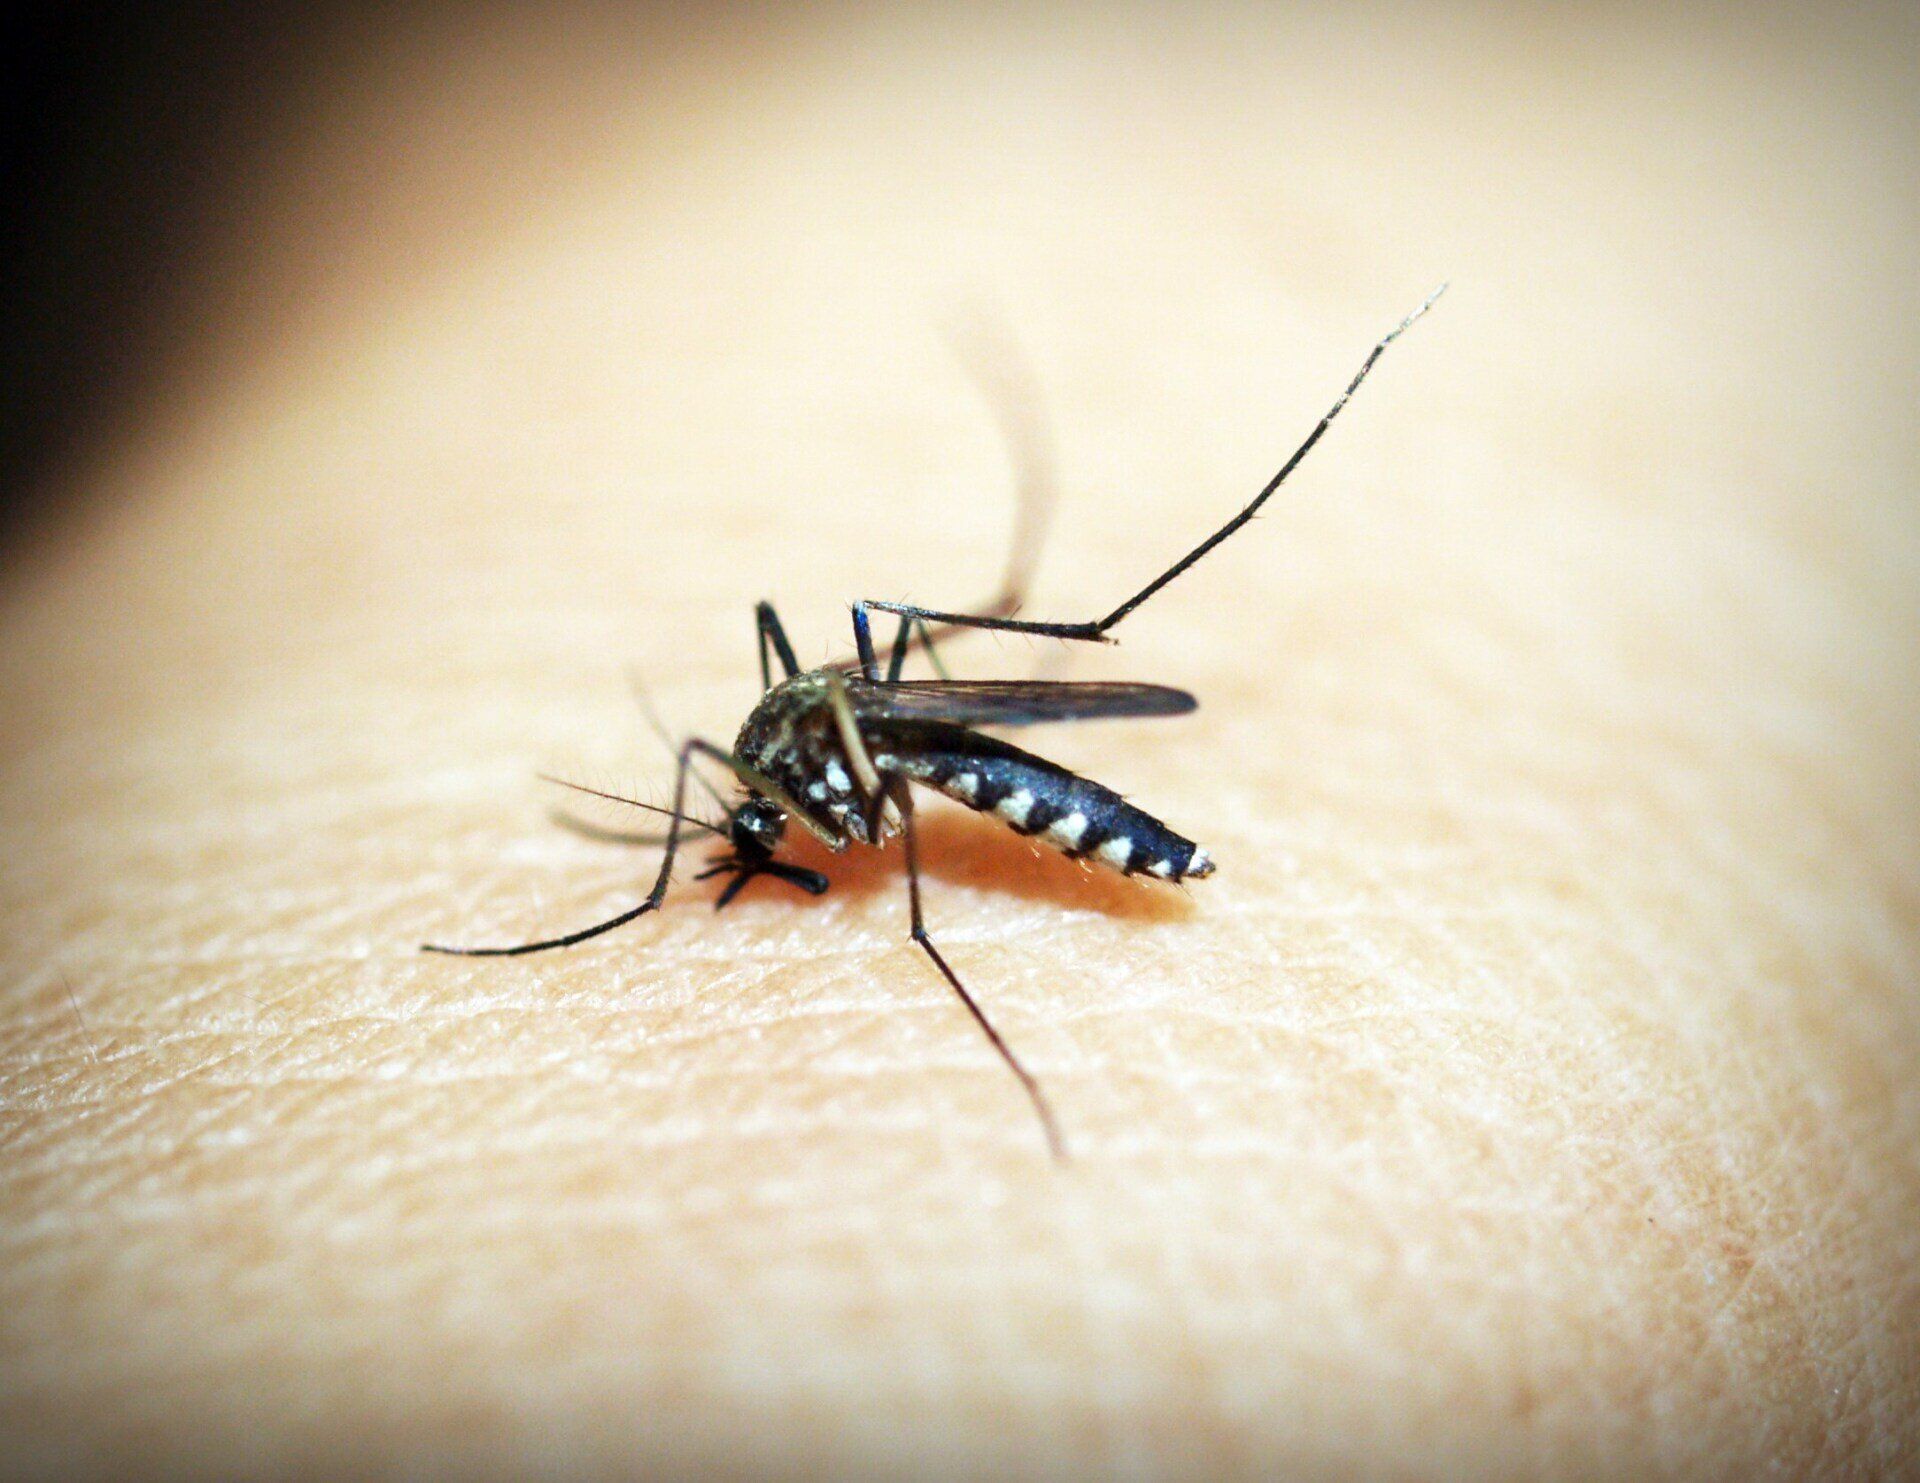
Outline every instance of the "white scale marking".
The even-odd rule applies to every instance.
[[[835,792],[844,793],[851,791],[851,779],[838,760],[828,760],[825,769],[827,783]]]
[[[1033,794],[1028,790],[1023,788],[1017,790],[996,805],[995,812],[1009,823],[1017,827],[1025,824],[1035,800]]]
[[[977,795],[979,779],[976,773],[968,772],[960,775],[952,780],[948,785],[951,794],[962,801],[971,802]]]
[[[1133,851],[1132,841],[1124,836],[1117,836],[1107,840],[1099,847],[1097,854],[1101,860],[1117,869],[1125,871],[1131,859]]]
[[[1046,839],[1057,847],[1067,851],[1077,847],[1088,826],[1088,820],[1083,813],[1076,811],[1050,825],[1045,832]]]
[[[1166,859],[1162,859],[1152,862],[1147,868],[1146,872],[1163,879],[1171,878],[1174,873],[1174,867],[1171,861]]]

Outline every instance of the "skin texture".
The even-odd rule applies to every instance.
[[[1034,14],[600,20],[343,35],[280,100],[192,266],[152,389],[61,475],[69,502],[0,572],[0,1403],[10,1464],[49,1471],[709,1467],[744,1474],[951,1472],[1895,1476],[1920,1464],[1920,817],[1912,18],[1429,17],[1219,12],[1189,21]],[[965,605],[993,589],[1013,515],[1007,456],[938,327],[978,299],[1017,335],[1055,435],[1063,499],[1029,617],[1095,617],[1249,498],[1389,327],[1443,276],[1454,289],[1399,345],[1266,515],[1125,622],[1113,651],[978,636],[950,649],[957,673],[1152,679],[1199,695],[1195,716],[1022,734],[1199,839],[1221,868],[1185,893],[1085,873],[935,799],[921,812],[932,935],[1047,1088],[1078,1158],[1054,1169],[1019,1089],[911,942],[898,852],[791,852],[835,881],[819,901],[762,881],[719,918],[689,881],[661,914],[568,953],[496,962],[418,956],[418,941],[507,942],[579,927],[639,899],[657,859],[554,828],[536,768],[661,800],[671,767],[625,690],[632,664],[673,722],[726,743],[756,694],[751,603],[774,598],[806,664],[847,653],[854,597]]]

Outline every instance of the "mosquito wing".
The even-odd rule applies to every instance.
[[[1187,692],[1160,685],[1112,682],[985,681],[935,680],[880,683],[857,680],[849,682],[848,691],[857,714],[878,719],[937,721],[962,726],[1011,726],[1111,718],[1174,716],[1195,711],[1198,702]]]

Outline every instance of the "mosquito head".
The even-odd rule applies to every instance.
[[[737,857],[743,866],[750,869],[759,869],[770,860],[782,837],[786,823],[786,814],[770,800],[756,796],[751,798],[733,812],[730,828],[730,839]]]
[[[772,858],[786,827],[786,813],[770,800],[754,796],[732,812],[728,837],[734,853],[718,862],[700,878],[716,874],[730,874],[734,877],[716,901],[716,908],[726,906],[756,875],[771,875],[817,896],[829,889],[826,877],[815,871]]]

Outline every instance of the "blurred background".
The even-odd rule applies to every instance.
[[[1025,6],[967,18],[940,7],[412,7],[404,18],[349,2],[245,7],[27,6],[10,26],[11,205],[6,217],[5,487],[15,501],[50,498],[54,471],[135,405],[342,330],[341,321],[567,222],[617,182],[634,214],[658,218],[689,170],[741,172],[746,151],[766,150],[773,178],[719,209],[760,219],[767,259],[837,255],[848,272],[911,279],[935,315],[957,291],[998,291],[1040,243],[1115,282],[1173,272],[1182,248],[1276,271],[1366,274],[1411,256],[1397,302],[1430,264],[1460,276],[1525,265],[1526,306],[1554,314],[1535,374],[1611,351],[1584,330],[1657,300],[1670,339],[1631,347],[1673,368],[1725,345],[1739,362],[1900,401],[1914,157],[1905,6],[1859,7],[1817,19],[1787,8],[1597,6],[1512,13],[1464,5],[1365,9],[1336,21],[1282,8],[1129,6],[1103,18]],[[1831,326],[1823,362],[1775,366],[1769,357],[1791,325]],[[1822,234],[1836,255],[1826,272],[1799,271],[1782,244]],[[1253,149],[1261,168],[1239,173],[1222,153]],[[1322,236],[1334,216],[1351,239],[1329,252]]]
[[[0,1300],[8,1430],[41,1466],[245,1471],[727,1468],[744,1473],[1582,1473],[1896,1472],[1914,1458],[1920,1015],[1920,449],[1918,13],[1913,6],[377,6],[39,7],[15,22],[0,359],[0,941],[6,942]],[[820,901],[665,913],[635,940],[508,975],[418,958],[416,941],[564,929],[632,896],[633,861],[550,827],[534,767],[657,793],[664,769],[624,686],[637,664],[677,724],[725,738],[754,696],[750,604],[777,599],[804,661],[842,652],[852,596],[963,603],[993,587],[1012,515],[1007,450],[944,339],[956,311],[1006,325],[1031,364],[1064,495],[1034,612],[1101,611],[1259,488],[1381,335],[1443,278],[1451,292],[1388,357],[1281,504],[1071,672],[1166,680],[1204,697],[1195,718],[1059,737],[1061,754],[1194,829],[1223,864],[1191,912],[1143,913],[953,832],[934,855],[935,917],[1090,1151],[1074,1180],[1050,1180],[1006,1078],[904,944],[896,879],[879,869]],[[1029,646],[985,643],[991,673],[1026,672]]]
[[[271,132],[270,116],[292,78],[289,57],[345,22],[344,7],[269,5],[240,14],[217,6],[147,7],[82,4],[20,7],[6,19],[8,209],[3,227],[6,294],[0,309],[1,488],[10,537],[49,495],[56,470],[108,422],[109,410],[136,402],[189,336],[179,317],[204,289],[204,255],[231,216],[236,168]]]

